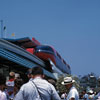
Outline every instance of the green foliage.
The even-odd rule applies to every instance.
[[[56,87],[59,92],[60,90],[60,93],[66,92],[67,93],[68,92],[65,86],[60,83],[63,81],[64,77],[66,77],[71,76],[75,81],[74,86],[75,84],[75,86],[79,91],[80,87],[80,81],[78,77],[76,76],[68,75],[64,75],[66,76],[60,76],[58,80],[57,79]]]
[[[80,88],[80,81],[78,77],[76,76],[72,76],[72,77],[75,81],[75,83],[74,84],[78,91]]]
[[[82,77],[78,77],[74,75],[70,75],[60,76],[56,83],[56,87],[59,92],[60,90],[60,93],[66,92],[67,93],[68,92],[65,86],[64,86],[60,83],[63,81],[64,77],[68,76],[66,77],[71,76],[75,81],[75,83],[74,84],[77,89],[79,92],[80,94],[83,90],[87,90],[88,87],[93,84],[96,84],[96,87],[92,88],[94,89],[94,92],[96,92],[100,91],[100,78],[98,81],[98,77],[96,77],[97,76],[93,73],[90,74],[86,75],[85,75]],[[91,77],[90,79],[91,74],[93,77],[94,75],[96,79],[96,81],[94,81],[90,84],[89,82],[91,82]],[[84,76],[85,78],[86,79],[84,84],[86,84],[86,86],[83,86],[81,82],[81,81]]]
[[[57,90],[61,93],[67,92],[66,87],[60,83],[63,81],[64,77],[65,76],[60,76],[58,80],[57,81],[56,86]]]

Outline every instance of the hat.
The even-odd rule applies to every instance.
[[[65,77],[63,82],[60,84],[65,85],[70,84],[75,82],[76,81],[71,78],[73,77]]]
[[[93,92],[93,90],[87,90],[89,91],[87,92],[92,94]]]
[[[20,78],[20,74],[19,73],[15,73],[15,78]]]
[[[15,76],[15,72],[10,72],[9,75],[11,76]]]

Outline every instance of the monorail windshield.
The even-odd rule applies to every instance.
[[[49,46],[45,46],[42,45],[35,47],[36,52],[38,50],[46,51],[49,51],[53,53],[54,53],[54,50]]]

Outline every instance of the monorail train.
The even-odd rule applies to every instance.
[[[48,61],[49,59],[54,63],[56,67],[62,71],[64,73],[71,74],[71,70],[70,67],[64,60],[60,55],[53,47],[46,45],[39,45],[34,48],[35,49],[34,54],[41,59],[45,61]]]
[[[52,47],[48,45],[44,45],[40,44],[36,39],[35,41],[35,37],[34,39],[33,37],[31,41],[27,36],[26,38],[16,39],[5,39],[8,40],[10,42],[11,42],[23,48],[32,54],[36,55],[37,57],[43,60],[45,61],[43,62],[45,62],[47,66],[47,70],[52,71],[52,66],[50,64],[49,60],[51,60],[55,65],[58,69],[64,73],[71,74],[71,70],[70,67],[64,60],[56,50]]]

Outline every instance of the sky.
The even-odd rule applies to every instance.
[[[19,38],[28,37],[30,38],[34,37],[42,44],[47,44],[53,46],[59,53],[66,62],[70,65],[72,74],[75,75],[86,75],[91,73],[92,72],[96,74],[96,75],[100,75],[100,68],[99,70],[100,64],[100,0],[0,0],[0,20],[3,20],[3,25],[6,26],[6,30],[3,33],[3,37],[14,39]],[[15,36],[11,36],[14,32]]]

